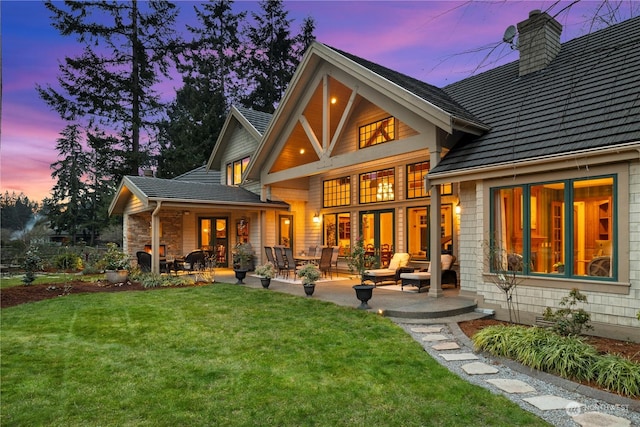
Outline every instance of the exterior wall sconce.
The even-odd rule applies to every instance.
[[[455,207],[455,213],[458,215],[460,215],[461,211],[461,207],[460,204],[457,204]]]
[[[317,224],[321,221],[319,216],[318,213],[315,213],[313,217],[312,221]]]

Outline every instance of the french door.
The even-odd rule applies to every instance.
[[[228,246],[229,242],[228,227],[228,219],[225,217],[211,217],[207,218],[200,218],[199,225],[199,238],[200,248],[208,252],[208,256],[212,258],[215,266],[222,267],[228,266]]]
[[[367,256],[372,257],[376,260],[372,263],[372,267],[386,267],[395,249],[395,225],[394,210],[378,210],[370,211],[360,212],[360,234],[363,238],[363,241]]]

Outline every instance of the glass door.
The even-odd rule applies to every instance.
[[[380,210],[376,211],[360,212],[360,233],[363,238],[363,242],[366,252],[366,256],[372,256],[375,260],[370,267],[387,267],[393,254],[395,241],[394,242],[395,231],[394,210]]]
[[[279,215],[279,238],[278,240],[280,245],[294,249],[293,248],[293,215]]]
[[[200,248],[207,252],[208,257],[216,267],[228,267],[228,218],[213,218],[200,218],[199,229],[199,236]]]

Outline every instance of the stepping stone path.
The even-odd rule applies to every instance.
[[[509,367],[491,360],[483,354],[474,353],[472,348],[468,348],[468,341],[452,334],[447,324],[422,326],[400,323],[415,339],[422,343],[426,351],[454,372],[462,371],[461,376],[468,375],[467,380],[507,395],[522,407],[545,418],[545,412],[551,415],[547,420],[555,425],[564,426],[596,427],[631,427],[631,421],[623,417],[591,410],[603,406],[602,402],[586,404],[560,396],[538,392],[535,387],[539,380],[523,381],[513,378],[514,372]],[[623,415],[630,412],[619,405],[604,405],[610,408],[617,408]],[[567,395],[572,393],[557,386],[557,389]],[[554,389],[544,385],[545,390]],[[582,395],[573,393],[579,399]],[[563,421],[558,421],[558,413]],[[516,375],[522,377],[521,373]],[[584,396],[585,400],[590,399]]]

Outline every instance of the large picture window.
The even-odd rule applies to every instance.
[[[359,178],[360,186],[360,190],[359,199],[361,204],[372,203],[395,200],[394,188],[395,178],[393,167],[388,169],[360,174]]]
[[[395,120],[392,116],[384,119],[359,127],[359,147],[364,148],[383,143],[394,140],[396,138],[395,133]]]
[[[509,268],[527,274],[550,274],[569,277],[616,278],[616,225],[614,219],[615,195],[615,176],[605,176],[596,178],[568,180],[491,189],[492,211],[492,230],[494,255],[505,257]]]
[[[250,157],[246,157],[227,164],[226,171],[226,177],[227,185],[238,185],[241,183],[242,175],[246,169],[246,168],[249,163]]]
[[[347,206],[350,204],[351,194],[351,189],[350,176],[329,180],[323,181],[323,207],[327,208],[339,206]]]

